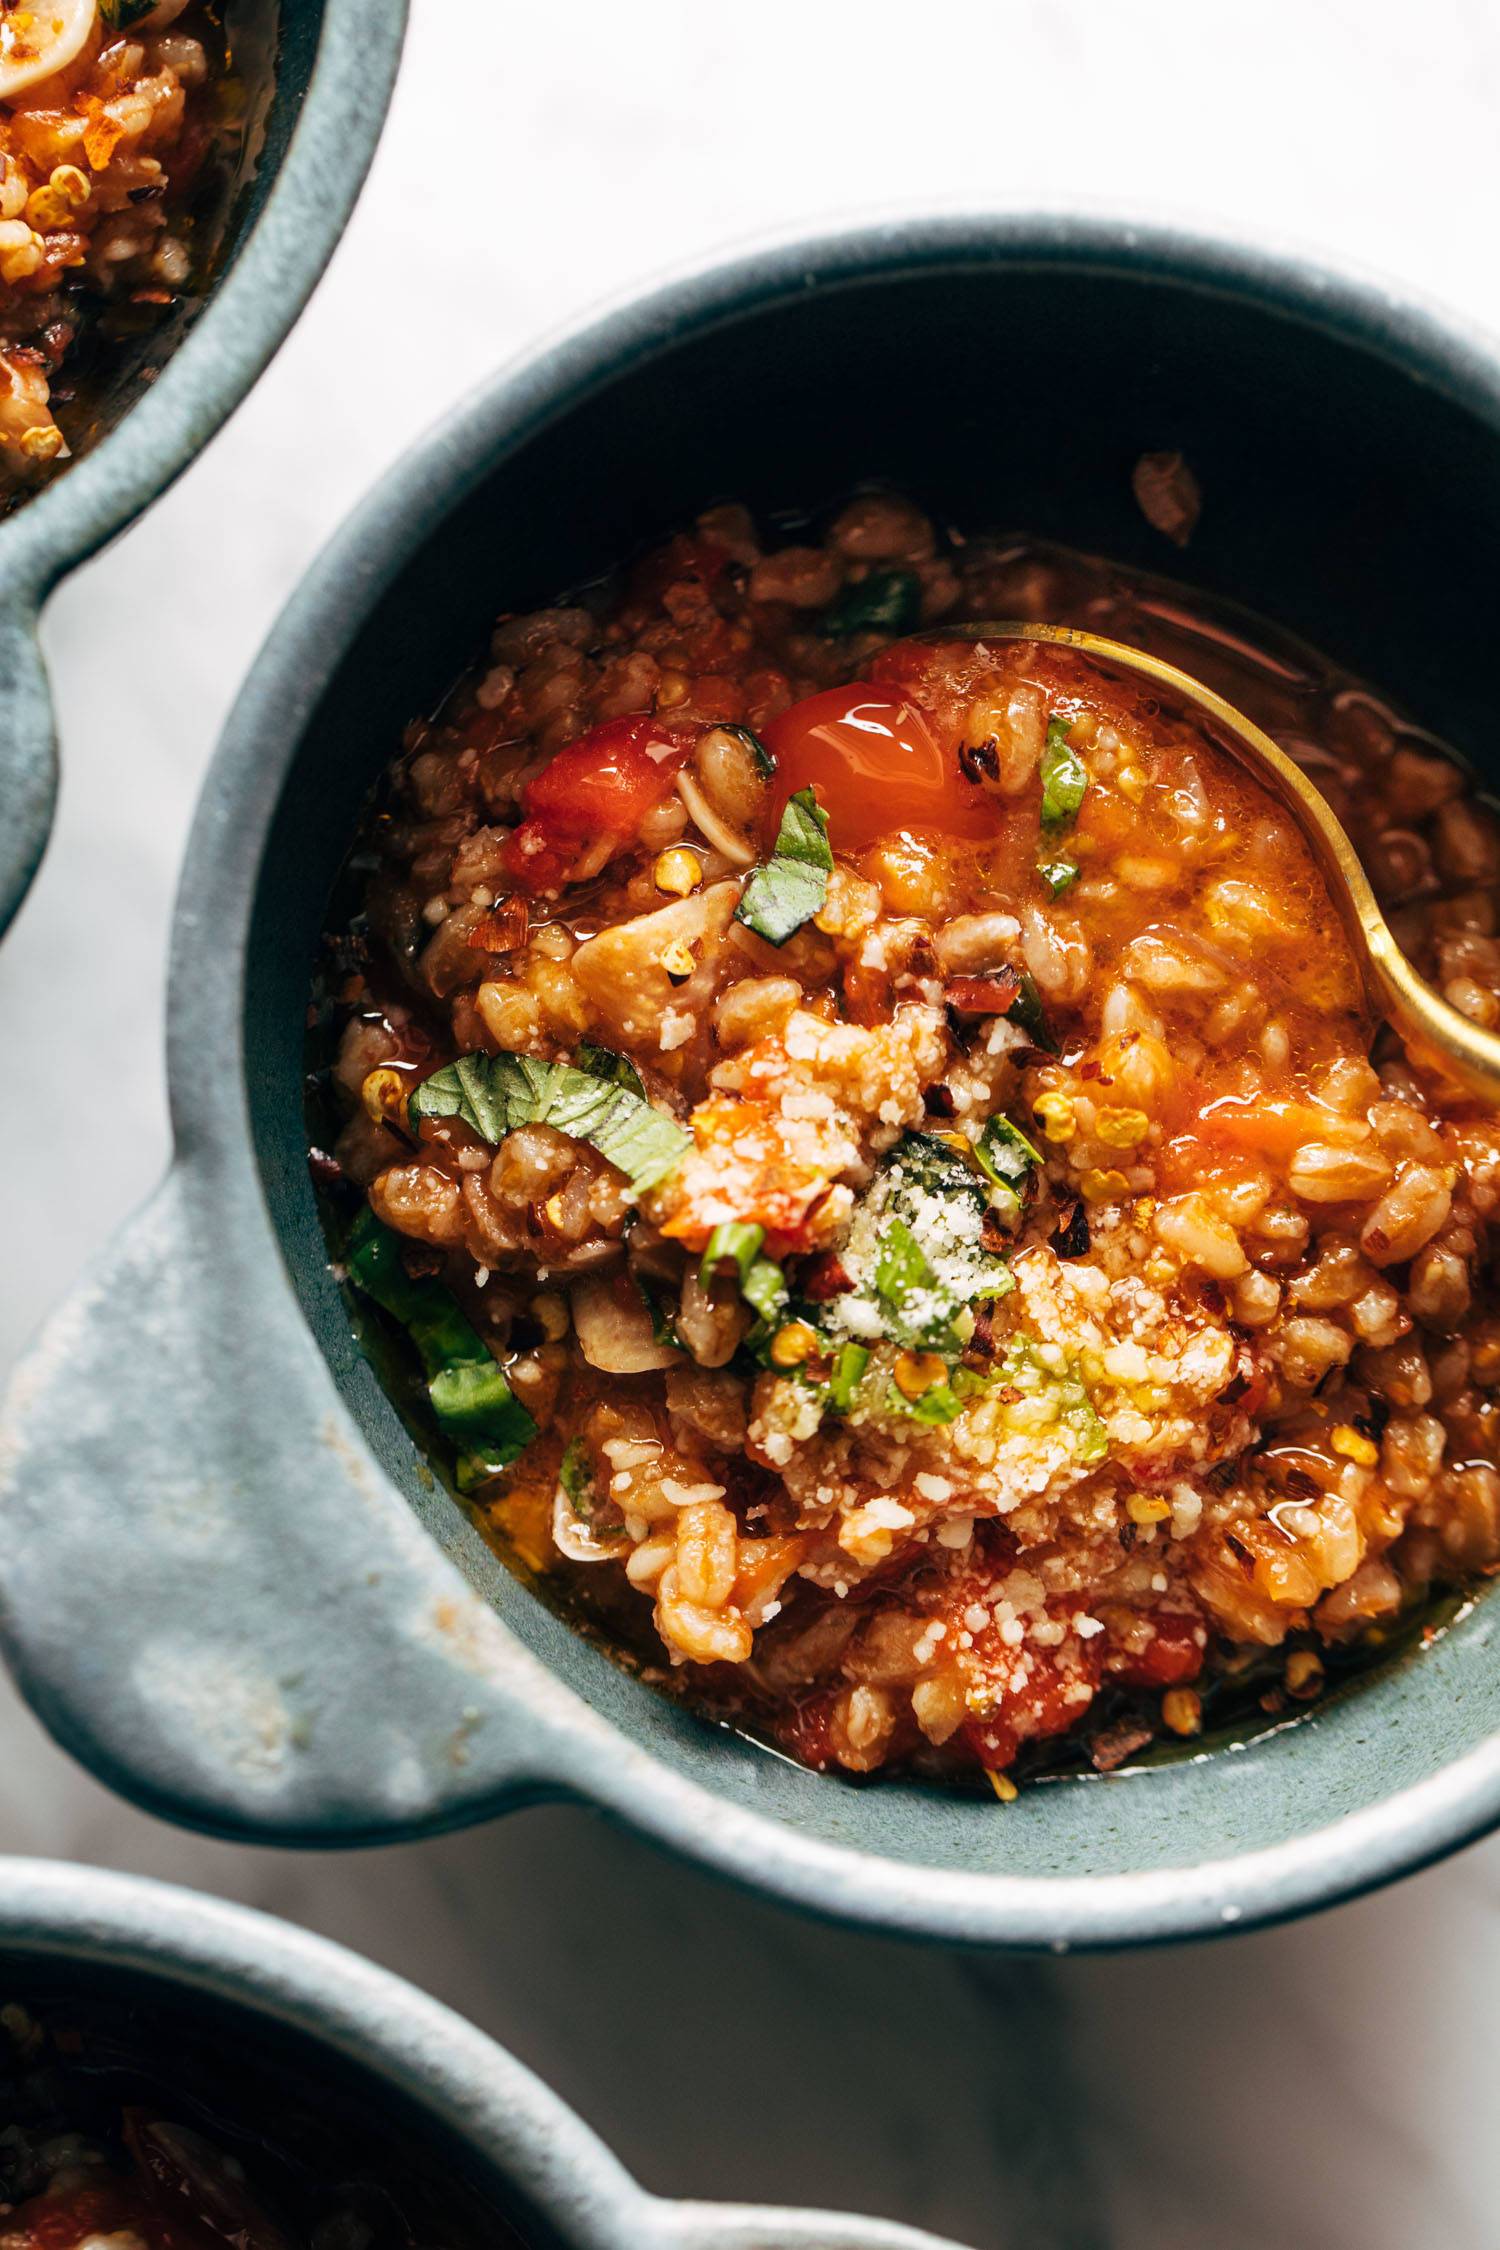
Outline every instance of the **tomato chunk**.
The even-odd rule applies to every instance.
[[[1021,1742],[1064,1734],[1077,1723],[1092,1700],[1103,1669],[1096,1642],[1064,1644],[1067,1655],[1032,1647],[1024,1684],[1005,1687],[986,1716],[965,1721],[961,1733],[982,1766],[991,1771],[1004,1771],[1016,1758]]]
[[[986,1015],[1007,1015],[1022,991],[1021,978],[1016,972],[1006,971],[991,977],[981,978],[957,978],[950,980],[944,989],[944,1000],[961,1014]]]
[[[668,794],[692,747],[696,730],[642,715],[605,721],[559,752],[521,793],[523,819],[506,846],[507,871],[518,889],[536,892],[558,888],[586,844],[605,839],[617,847],[634,838],[646,814]]]
[[[859,681],[805,698],[769,721],[764,738],[778,766],[770,797],[769,833],[773,836],[789,797],[811,786],[830,821],[830,843],[837,850],[857,853],[900,831],[922,831],[973,839],[992,838],[1000,825],[991,799],[961,772],[955,752],[941,748],[923,712],[913,701],[887,688]]]
[[[1140,1653],[1121,1650],[1112,1653],[1107,1662],[1111,1675],[1125,1685],[1146,1689],[1164,1688],[1196,1679],[1204,1665],[1208,1634],[1201,1619],[1189,1612],[1162,1610],[1153,1614],[1154,1637]]]

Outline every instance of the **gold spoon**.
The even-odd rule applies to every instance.
[[[1477,1025],[1443,999],[1411,966],[1393,937],[1350,839],[1322,793],[1275,741],[1220,695],[1168,661],[1080,628],[1023,622],[1004,621],[934,629],[922,638],[1027,641],[1071,648],[1090,658],[1138,676],[1213,723],[1214,736],[1289,811],[1309,843],[1360,964],[1371,1006],[1392,1025],[1404,1042],[1487,1106],[1500,1107],[1500,1036]]]

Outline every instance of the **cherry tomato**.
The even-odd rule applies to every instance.
[[[557,888],[585,845],[604,838],[619,845],[634,837],[645,815],[668,793],[692,746],[695,731],[644,715],[604,721],[559,752],[521,793],[523,819],[506,846],[507,871],[518,889],[534,892]]]
[[[1000,823],[985,792],[961,773],[955,752],[944,752],[919,706],[889,689],[858,681],[805,698],[771,720],[764,730],[766,743],[778,765],[770,802],[771,835],[791,794],[811,786],[830,820],[830,844],[848,853],[863,850],[904,829],[975,839],[994,837]]]

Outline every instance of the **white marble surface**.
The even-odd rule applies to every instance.
[[[392,124],[363,206],[315,304],[247,408],[153,516],[56,596],[46,624],[68,760],[60,823],[36,892],[0,957],[0,1023],[9,1091],[0,1366],[163,1167],[167,1141],[159,1053],[159,978],[175,867],[201,772],[238,677],[317,545],[404,442],[485,371],[548,327],[649,272],[752,231],[884,203],[1094,200],[1306,239],[1500,324],[1496,231],[1500,13],[1489,0],[1263,0],[1254,11],[1187,0],[931,0],[922,10],[840,0],[764,0],[755,12],[670,0],[519,10],[484,0],[419,0]],[[979,1966],[820,1929],[741,1899],[570,1810],[536,1812],[468,1837],[359,1857],[273,1856],[187,1839],[127,1811],[72,1769],[0,1689],[0,1846],[141,1868],[249,1899],[350,1940],[460,2004],[536,2064],[654,2187],[848,2202],[1011,2250],[1488,2250],[1500,2237],[1489,2198],[1500,2046],[1500,1843],[1383,1896],[1278,1934],[1118,1961]]]

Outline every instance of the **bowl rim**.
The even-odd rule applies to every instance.
[[[955,2250],[953,2243],[881,2218],[663,2197],[648,2192],[572,2109],[499,2041],[418,1987],[338,1943],[267,1913],[163,1881],[89,1865],[23,1857],[0,1860],[0,1998],[9,1958],[101,1966],[142,1976],[171,1990],[248,2012],[371,2072],[500,2174],[576,2250],[744,2250],[772,2238],[794,2250]]]
[[[323,0],[307,82],[294,89],[296,108],[289,139],[253,222],[156,378],[106,435],[63,474],[24,500],[0,522],[0,791],[8,815],[0,847],[0,935],[17,913],[41,862],[54,824],[58,783],[57,725],[36,630],[42,605],[60,579],[112,539],[165,493],[241,404],[291,332],[342,236],[376,149],[395,83],[410,0]],[[283,10],[304,0],[278,0]]]
[[[395,81],[410,0],[322,0],[322,22],[294,127],[259,214],[159,375],[109,432],[72,467],[19,504],[0,524],[0,562],[8,585],[27,588],[36,600],[164,493],[244,399],[290,333],[341,238],[376,148]]]
[[[563,331],[485,383],[391,469],[314,563],[280,617],[242,689],[207,777],[187,853],[174,926],[168,1005],[169,1083],[179,1176],[198,1171],[229,1191],[257,1239],[252,1264],[265,1278],[261,1316],[322,1362],[289,1284],[250,1131],[243,1012],[249,935],[265,837],[314,710],[353,637],[398,571],[484,471],[609,375],[721,317],[842,279],[887,277],[942,262],[1064,264],[1155,278],[1232,297],[1345,336],[1500,427],[1500,357],[1473,332],[1382,284],[1336,272],[1309,257],[1092,213],[1023,211],[943,214],[786,237],[726,259],[714,258]],[[834,1920],[960,1943],[1052,1951],[1162,1942],[1266,1924],[1358,1894],[1428,1863],[1500,1822],[1500,1732],[1404,1790],[1272,1846],[1196,1864],[1120,1874],[1046,1877],[941,1869],[823,1840],[724,1798],[634,1744],[538,1663],[543,1688],[506,1690],[528,1743],[527,1789],[595,1802],[646,1835],[745,1885]],[[500,1812],[518,1795],[515,1768],[480,1744],[439,1805],[408,1821],[374,1821],[361,1838],[419,1833]],[[171,1817],[194,1819],[193,1793],[136,1779],[135,1792]],[[355,1435],[380,1506],[412,1522],[408,1503]],[[457,1568],[420,1532],[447,1584],[473,1595]],[[98,1765],[117,1786],[133,1786],[121,1759],[101,1753]]]

